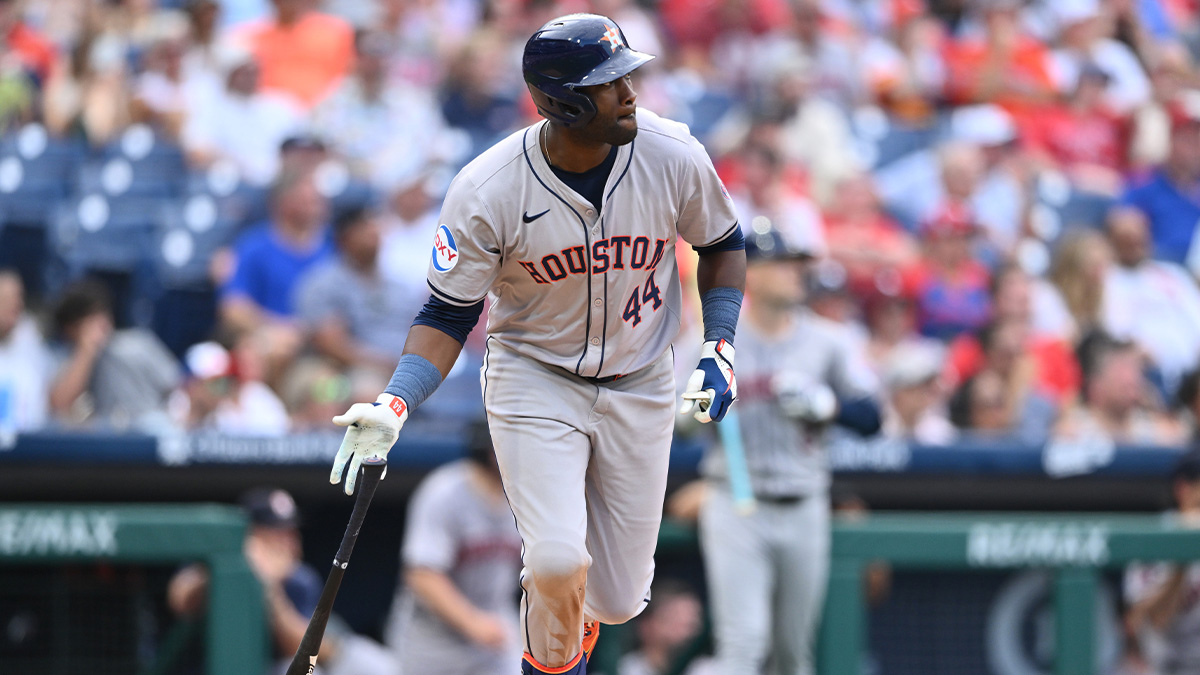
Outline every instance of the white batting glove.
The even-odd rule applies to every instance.
[[[346,413],[334,417],[332,421],[337,425],[348,427],[334,461],[330,477],[331,484],[337,484],[342,481],[344,469],[349,461],[349,471],[345,478],[344,492],[348,495],[354,494],[359,469],[365,459],[384,459],[398,437],[399,432],[409,415],[407,404],[401,398],[385,393],[379,396],[375,404],[359,403],[352,405]]]
[[[798,379],[793,375],[781,374],[772,378],[772,388],[785,415],[793,419],[812,424],[823,424],[832,420],[837,413],[838,407],[836,395],[827,384],[807,379]]]
[[[735,351],[732,345],[724,340],[707,341],[703,344],[699,364],[688,380],[679,412],[683,414],[698,408],[694,415],[695,419],[702,423],[721,420],[728,411],[737,394],[737,387],[733,367]]]

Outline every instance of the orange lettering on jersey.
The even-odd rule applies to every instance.
[[[668,239],[654,239],[652,250],[650,237],[615,236],[610,238],[594,240],[591,245],[590,256],[590,274],[595,275],[605,274],[613,270],[655,270],[665,255]],[[517,261],[537,284],[548,284],[559,281],[571,275],[588,273],[587,247],[580,245],[562,249],[558,254],[547,254],[538,261]]]

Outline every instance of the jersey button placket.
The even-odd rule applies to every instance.
[[[598,337],[592,337],[590,340],[591,345],[595,346],[599,346],[600,342],[600,338]]]
[[[602,306],[603,304],[603,300],[597,297],[594,301],[594,306],[598,308]]]

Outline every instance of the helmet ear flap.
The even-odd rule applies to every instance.
[[[585,126],[595,117],[596,109],[590,97],[569,87],[552,87],[556,90],[553,96],[531,83],[526,83],[539,113],[549,121],[570,128],[577,128]]]

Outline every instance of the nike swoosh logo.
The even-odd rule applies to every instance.
[[[523,213],[522,217],[523,223],[530,223],[536,220],[544,215],[550,210],[548,209],[540,213],[530,216],[527,211]]]

